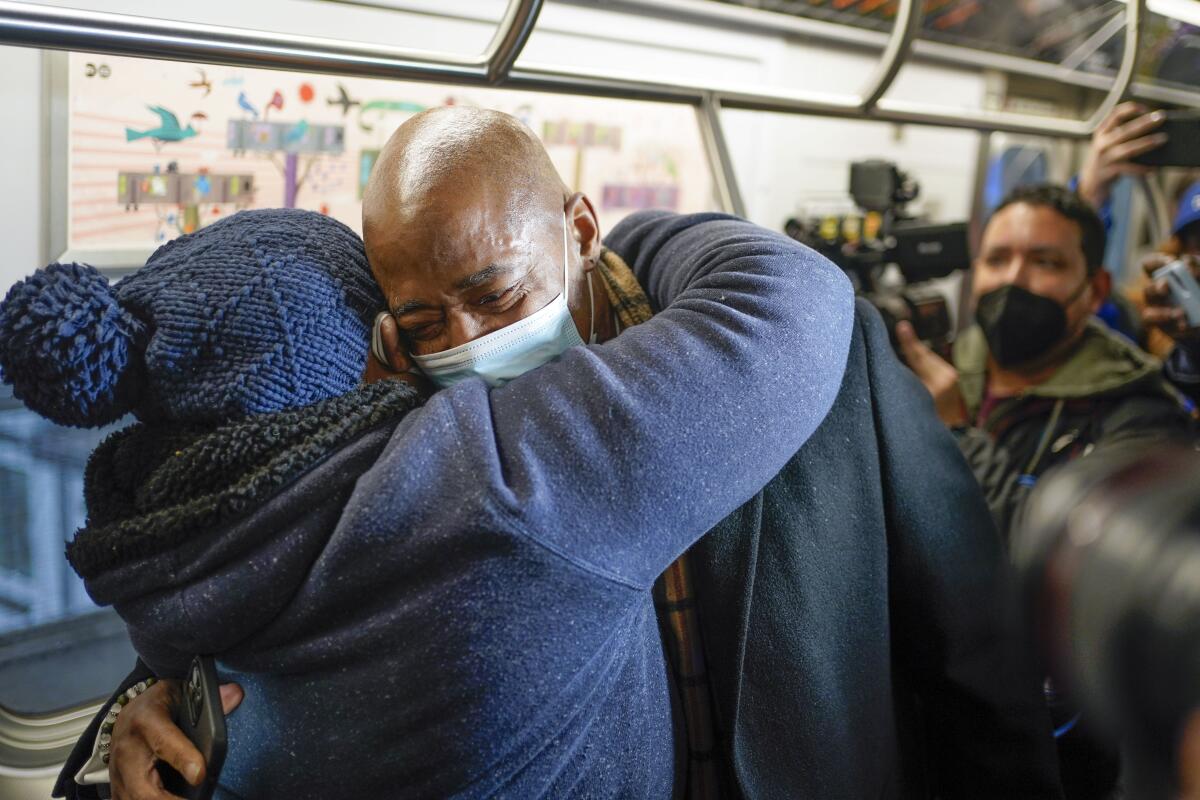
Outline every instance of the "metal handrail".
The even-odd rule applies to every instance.
[[[542,0],[510,0],[500,25],[484,54],[468,55],[361,43],[314,36],[264,32],[227,26],[156,19],[125,14],[49,6],[13,0],[0,0],[0,43],[51,49],[84,51],[250,67],[311,71],[358,76],[472,84],[503,82],[528,38],[542,6]]]
[[[1091,117],[1087,121],[1064,120],[1007,112],[985,111],[957,111],[958,127],[971,128],[983,131],[999,131],[1082,139],[1089,138],[1116,106],[1129,95],[1141,50],[1142,30],[1145,18],[1146,0],[1129,0],[1125,12],[1125,49],[1117,74],[1105,96]],[[942,118],[947,112],[923,104],[881,99],[877,106],[876,115],[885,116],[892,121],[928,124],[933,120]]]
[[[884,121],[1075,138],[1089,137],[1096,120],[1085,122],[1009,112],[950,110],[881,97],[911,51],[911,36],[918,14],[916,0],[907,0],[910,16],[892,32],[893,49],[864,98],[714,86],[700,87],[607,76],[591,71],[512,66],[533,28],[542,4],[541,0],[510,0],[502,26],[483,55],[466,56],[287,34],[270,34],[223,26],[163,21],[128,15],[45,6],[13,0],[0,0],[0,42],[19,45],[272,68],[465,84],[489,84],[567,93],[663,100],[699,105],[710,92],[722,107]],[[1105,108],[1128,91],[1138,48],[1129,46],[1120,72],[1106,99]],[[1127,43],[1138,43],[1145,0],[1134,0],[1127,9]],[[874,99],[869,115],[863,112],[864,101]]]
[[[1087,123],[1089,133],[1093,132],[1108,116],[1118,104],[1128,96],[1141,51],[1143,21],[1146,17],[1146,0],[1128,0],[1125,12],[1126,16],[1124,48],[1121,64],[1113,83],[1108,92]]]
[[[543,4],[543,0],[509,0],[505,14],[499,24],[491,42],[485,50],[485,79],[487,83],[495,85],[504,81],[516,62],[535,26]]]
[[[1083,139],[1088,137],[1106,114],[1130,91],[1140,47],[1146,0],[1130,0],[1126,10],[1126,48],[1120,69],[1096,113],[1088,121],[1066,120],[1014,112],[956,110],[884,97],[912,51],[922,12],[917,0],[903,0],[880,65],[861,97],[738,87],[694,86],[557,67],[514,66],[538,19],[543,0],[509,0],[503,20],[486,51],[478,56],[431,52],[298,35],[270,34],[223,26],[163,21],[128,15],[44,6],[13,0],[0,0],[0,43],[236,65],[425,81],[506,86],[510,88],[693,104],[698,109],[711,162],[719,167],[727,156],[713,150],[721,144],[720,108],[803,114]],[[741,207],[733,175],[722,172],[718,188],[728,208]]]
[[[712,26],[727,30],[801,38],[875,52],[886,48],[889,35],[880,31],[779,12],[703,0],[605,0],[605,9]],[[912,44],[912,58],[930,63],[978,69],[991,69],[1045,79],[1061,84],[1105,91],[1111,86],[1112,76],[1068,69],[1059,64],[1041,62],[1028,58],[918,37]],[[1200,92],[1143,82],[1134,81],[1131,96],[1144,101],[1200,107]],[[555,0],[560,4],[593,6],[596,0]],[[340,2],[368,3],[372,0],[336,0]]]
[[[743,217],[747,216],[747,211],[739,189],[735,168],[720,119],[721,102],[710,92],[696,108],[699,127],[713,182],[714,196],[722,210]]]
[[[862,112],[870,112],[891,86],[909,55],[920,28],[924,13],[922,0],[900,0],[895,21],[880,63],[862,92],[859,107]]]

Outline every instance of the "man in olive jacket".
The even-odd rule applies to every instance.
[[[1076,194],[1060,186],[1044,185],[1017,188],[995,211],[986,228],[974,267],[972,291],[976,323],[955,341],[952,366],[916,340],[910,325],[897,330],[906,360],[930,392],[942,421],[951,429],[986,496],[1001,533],[1008,539],[1018,512],[1038,478],[1052,467],[1102,448],[1134,442],[1148,444],[1191,436],[1181,396],[1163,377],[1160,363],[1092,318],[1109,293],[1111,278],[1101,265],[1106,235],[1101,217]],[[1061,702],[1051,688],[1047,695],[1055,714],[1063,782],[1069,800],[1101,800],[1116,786],[1119,768],[1116,752],[1092,739],[1086,718],[1081,723],[1074,708]]]

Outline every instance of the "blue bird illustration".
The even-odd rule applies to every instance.
[[[307,133],[309,129],[309,124],[306,120],[302,120],[287,131],[284,136],[284,140],[286,144],[295,144],[301,141]]]
[[[258,110],[248,99],[245,92],[241,91],[237,99],[238,105],[244,110],[252,114],[254,119],[258,119],[260,115]]]
[[[158,115],[160,120],[160,126],[139,131],[127,127],[125,131],[127,142],[145,138],[151,138],[157,146],[170,142],[176,142],[197,136],[199,132],[192,126],[192,120],[201,119],[206,119],[205,115],[198,113],[192,115],[186,128],[181,127],[177,116],[172,112],[160,106],[148,106],[149,110]]]

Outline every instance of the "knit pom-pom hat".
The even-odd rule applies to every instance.
[[[361,240],[351,229],[324,214],[290,209],[244,211],[158,248],[142,269],[112,286],[96,268],[77,264],[52,264],[13,286],[0,306],[0,377],[27,406],[57,423],[85,427],[107,424],[130,412],[147,421],[218,422],[307,405],[346,393],[359,383],[366,361],[371,321],[385,303],[370,273]]]

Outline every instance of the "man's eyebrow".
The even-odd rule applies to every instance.
[[[1006,243],[989,246],[983,252],[991,254],[998,253],[1006,253],[1015,250],[1027,253],[1040,255],[1047,254],[1060,255],[1067,252],[1065,248],[1059,245],[1045,244],[1035,244],[1024,247],[1016,246]]]
[[[467,277],[462,279],[455,284],[455,289],[464,290],[475,288],[488,282],[500,275],[511,271],[511,268],[495,264],[492,264]]]

